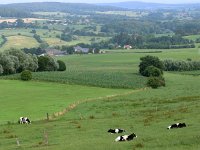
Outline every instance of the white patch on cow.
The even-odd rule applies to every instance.
[[[168,129],[171,129],[171,126],[168,126]]]
[[[119,141],[120,141],[120,136],[118,136],[115,140],[116,142]]]
[[[115,133],[119,133],[119,129],[115,129]]]
[[[123,135],[122,137],[124,138],[122,139],[126,141],[128,137],[128,135]]]

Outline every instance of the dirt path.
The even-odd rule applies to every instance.
[[[95,98],[87,99],[79,101],[77,101],[69,105],[68,107],[61,111],[57,112],[56,112],[52,115],[49,116],[50,121],[51,120],[63,115],[77,107],[78,105],[83,103],[92,101],[99,100],[114,98],[120,96],[124,96],[138,92],[139,92],[149,89],[147,88],[141,88],[143,89],[133,90],[132,91],[121,94],[110,95],[108,96]]]

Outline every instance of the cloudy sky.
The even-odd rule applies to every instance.
[[[200,3],[200,0],[0,0],[0,4],[13,3],[17,3],[32,2],[40,2],[44,1],[53,2],[66,2],[81,3],[109,3],[116,2],[131,1],[138,1],[147,2],[162,3],[168,3],[172,4],[177,3]]]

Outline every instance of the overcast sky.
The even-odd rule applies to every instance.
[[[109,3],[116,2],[131,1],[138,1],[147,2],[162,3],[167,3],[171,4],[178,3],[200,3],[200,0],[0,0],[0,4],[13,3],[17,3],[32,2],[40,2],[44,1],[53,2],[64,2],[68,3],[66,2],[81,3]]]

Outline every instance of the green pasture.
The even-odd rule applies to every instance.
[[[7,37],[7,41],[0,49],[0,51],[6,50],[12,48],[20,49],[24,48],[28,48],[37,47],[39,46],[39,44],[34,38],[25,36],[17,35],[19,36],[11,36]]]
[[[5,123],[9,121],[12,122],[16,122],[19,117],[25,115],[30,116],[32,120],[36,120],[41,119],[46,117],[46,113],[49,113],[51,115],[55,112],[61,111],[67,107],[71,104],[77,101],[84,101],[92,98],[96,98],[109,96],[128,92],[131,90],[114,89],[110,89],[94,87],[89,87],[76,85],[58,84],[54,83],[36,82],[27,82],[11,80],[0,80],[0,104],[1,102],[0,109],[1,109],[0,124]]]
[[[31,30],[32,29],[25,29],[21,28],[23,29],[6,29],[0,30],[0,34],[7,36],[5,37],[11,36],[15,36],[19,35],[31,37],[34,35],[31,33],[30,34]]]
[[[196,39],[200,38],[200,35],[188,35],[190,36],[185,36],[184,38],[195,41]]]
[[[158,150],[162,149],[169,150],[195,150],[200,148],[199,142],[200,138],[198,134],[200,117],[199,103],[200,99],[199,89],[200,81],[200,76],[181,75],[179,74],[165,73],[166,82],[166,86],[158,89],[148,89],[136,91],[132,93],[111,98],[106,98],[83,103],[82,103],[64,115],[52,121],[40,121],[34,122],[30,125],[9,124],[0,126],[0,145],[2,149],[7,150],[14,149],[47,150],[63,150],[67,149],[80,150],[78,149],[86,150],[91,149],[100,150],[104,149],[115,150],[133,149],[150,150]],[[109,128],[123,128],[127,130],[125,134],[136,133],[138,137],[132,141],[126,142],[114,142],[114,139],[119,135],[106,133]],[[184,122],[187,124],[187,128],[167,130],[167,126],[177,122]],[[48,144],[45,144],[45,134],[48,139]],[[21,146],[17,146],[16,141],[17,137]],[[59,98],[59,91],[54,94]],[[35,109],[40,111],[40,109],[36,108]]]

